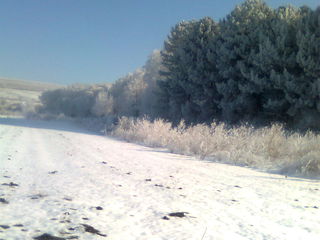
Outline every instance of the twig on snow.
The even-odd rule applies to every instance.
[[[207,229],[207,227],[206,227],[203,235],[201,239],[202,240],[204,239]]]

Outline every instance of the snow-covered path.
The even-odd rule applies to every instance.
[[[95,135],[67,122],[49,121],[33,121],[21,119],[0,118],[0,239],[60,239],[166,240],[253,239],[320,239],[320,180],[300,179],[258,172],[251,169],[201,161],[191,158]],[[175,216],[169,214],[186,211]]]

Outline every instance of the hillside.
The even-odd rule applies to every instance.
[[[22,80],[3,78],[0,77],[0,114],[9,115],[20,115],[26,107],[29,108],[38,104],[39,104],[39,97],[43,91],[55,89],[62,87],[61,85],[50,83],[32,81]]]
[[[51,83],[34,81],[26,80],[13,79],[5,78],[1,78],[0,76],[0,88],[4,88],[20,90],[32,91],[41,92],[47,90],[56,89],[62,87],[61,85]]]

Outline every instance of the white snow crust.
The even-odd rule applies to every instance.
[[[267,239],[304,239],[320,240],[320,180],[296,178],[261,172],[246,168],[211,162],[201,161],[195,158],[169,153],[162,149],[154,149],[93,134],[67,121],[41,121],[7,118],[1,117],[0,122],[0,201],[0,235],[0,239],[32,239],[45,233],[65,239],[154,240],[170,240]],[[83,224],[94,227],[101,235],[87,232]],[[175,212],[187,212],[183,218],[168,215]]]

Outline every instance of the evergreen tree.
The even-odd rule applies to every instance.
[[[218,31],[217,24],[211,19],[207,17],[197,21],[182,22],[176,25],[172,30],[162,52],[163,65],[166,70],[161,72],[163,80],[158,83],[161,90],[162,97],[170,111],[169,116],[173,121],[178,121],[182,118],[190,122],[195,122],[199,120],[203,114],[208,108],[207,104],[211,103],[207,96],[213,97],[211,92],[207,90],[210,88],[214,90],[215,86],[212,80],[212,70],[215,66],[210,64],[208,53],[208,44],[215,36]],[[210,106],[214,108],[214,102]]]
[[[295,121],[298,127],[311,128],[319,129],[320,123],[320,6],[315,11],[307,7],[300,8],[301,16],[298,26],[297,38],[298,52],[296,56],[297,62],[302,70],[302,73],[296,82],[296,90],[295,92],[298,98],[295,103],[297,115],[295,117]]]
[[[267,21],[272,17],[272,10],[263,1],[257,0],[246,0],[243,4],[238,6],[224,19],[219,24],[221,29],[221,33],[218,40],[217,57],[218,59],[217,64],[220,77],[216,84],[219,92],[222,96],[220,103],[223,119],[229,122],[237,122],[245,118],[251,118],[255,116],[260,109],[260,103],[259,94],[261,91],[259,84],[251,80],[252,73],[254,65],[252,57],[256,55],[259,51],[260,44],[259,39],[261,29],[268,27]]]

